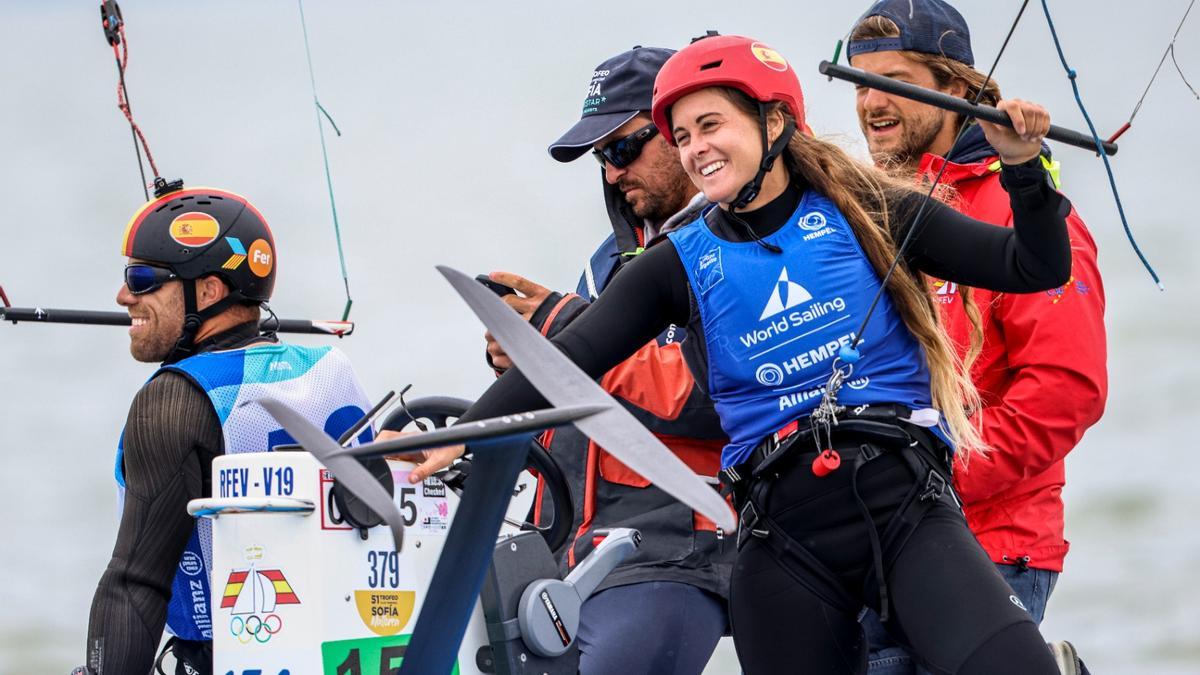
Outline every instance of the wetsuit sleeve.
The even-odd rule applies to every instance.
[[[1071,279],[1062,287],[1046,293],[1001,295],[993,314],[1004,330],[995,335],[1003,341],[1007,368],[1015,374],[1003,392],[980,392],[986,397],[998,396],[997,402],[985,406],[980,413],[983,441],[992,448],[988,453],[972,457],[969,463],[955,471],[955,483],[966,505],[986,500],[1045,470],[1062,460],[1103,412],[1107,393],[1106,344],[1103,289],[1096,261],[1096,247],[1079,216],[1073,211],[1067,220],[1072,242],[1073,263]]]
[[[1050,289],[1065,283],[1071,271],[1071,253],[1065,219],[1071,207],[1069,201],[1053,189],[1040,165],[1003,166],[1001,180],[1009,195],[1013,216],[1013,228],[993,225],[965,216],[946,205],[913,192],[901,198],[896,210],[901,226],[896,238],[898,243],[914,225],[915,218],[923,203],[924,213],[913,232],[907,259],[914,267],[941,279],[1003,292],[1026,293]]]
[[[112,557],[100,581],[91,606],[87,638],[88,664],[96,674],[149,673],[163,630],[173,577],[195,523],[186,511],[187,501],[203,496],[204,478],[223,446],[220,423],[205,394],[181,374],[166,372],[153,379],[137,394],[130,408],[123,439],[126,495]]]
[[[553,337],[587,308],[590,303],[578,295],[552,292],[535,311],[530,318],[530,323],[543,335],[547,337]],[[493,361],[491,355],[485,351],[485,360],[498,376],[502,375],[506,369],[497,367]]]
[[[685,326],[690,315],[691,300],[685,271],[673,245],[666,243],[653,247],[622,267],[601,295],[551,341],[590,377],[598,378],[644,345],[673,323]],[[545,407],[549,404],[517,368],[513,368],[498,379],[459,420],[467,421]]]
[[[554,292],[541,304],[530,319],[531,324],[543,335],[550,338],[554,337],[590,306],[589,302],[577,294],[563,294]]]

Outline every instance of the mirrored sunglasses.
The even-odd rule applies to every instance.
[[[603,168],[607,163],[616,168],[625,168],[637,160],[646,144],[657,134],[656,124],[650,123],[628,135],[612,142],[599,149],[594,149],[592,154]]]

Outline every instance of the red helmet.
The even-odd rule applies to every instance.
[[[671,57],[660,70],[655,81],[652,106],[652,119],[667,142],[675,146],[668,119],[668,109],[683,96],[707,87],[724,86],[735,88],[763,103],[779,101],[786,105],[802,132],[812,134],[805,121],[803,95],[795,71],[779,53],[767,45],[747,37],[732,35],[715,35],[697,40]]]

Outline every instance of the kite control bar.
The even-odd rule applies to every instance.
[[[994,107],[973,103],[967,100],[893,79],[866,72],[860,69],[835,64],[823,60],[819,66],[820,73],[827,76],[921,102],[964,115],[1012,128],[1012,121],[1006,113]],[[1098,146],[1103,148],[1104,153],[1111,156],[1116,154],[1119,146],[1109,141],[1099,141],[1091,135],[1068,129],[1052,124],[1046,138],[1087,150],[1096,151]]]
[[[53,323],[118,326],[128,326],[132,323],[129,315],[123,312],[42,308],[0,307],[0,321]],[[260,321],[260,329],[283,333],[327,334],[343,337],[354,333],[355,323],[347,321],[335,321],[280,319],[269,317]]]

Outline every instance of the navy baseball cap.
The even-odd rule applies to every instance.
[[[547,149],[556,161],[570,162],[585,154],[597,142],[623,125],[639,113],[650,111],[656,75],[675,50],[635,46],[634,48],[609,59],[597,66],[591,76],[587,93],[583,102],[581,119]]]
[[[855,22],[855,26],[871,16],[882,16],[892,20],[900,29],[900,37],[863,40],[851,40],[847,48],[848,59],[862,53],[889,51],[911,51],[946,57],[970,66],[974,65],[969,30],[965,20],[955,8],[942,0],[878,0]]]

